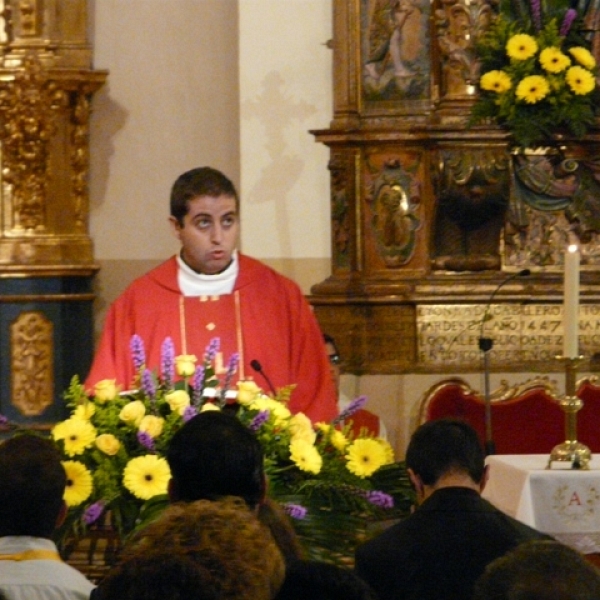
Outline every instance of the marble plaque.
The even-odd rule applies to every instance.
[[[562,304],[525,304],[494,304],[488,307],[484,305],[418,305],[417,310],[417,329],[418,361],[421,366],[444,367],[452,366],[466,367],[479,365],[482,353],[479,348],[479,337],[489,338],[494,342],[490,355],[496,366],[517,367],[521,365],[554,361],[556,356],[562,353],[563,336],[562,317]],[[580,353],[590,357],[600,351],[600,306],[583,304],[580,308]]]

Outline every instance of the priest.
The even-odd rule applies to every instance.
[[[114,379],[126,390],[132,386],[136,375],[130,347],[132,337],[136,334],[144,341],[147,368],[159,370],[161,349],[166,338],[171,338],[177,354],[195,355],[200,362],[210,341],[218,337],[221,346],[216,358],[217,373],[224,373],[230,357],[237,353],[239,361],[235,378],[241,380],[252,378],[267,391],[295,383],[289,406],[292,412],[304,412],[312,421],[328,421],[337,414],[336,397],[318,323],[300,289],[295,283],[258,261],[237,251],[240,223],[238,194],[233,184],[224,174],[210,167],[202,167],[185,172],[173,184],[170,201],[170,226],[181,244],[180,252],[133,282],[110,307],[96,354],[85,387],[90,389],[102,379]]]

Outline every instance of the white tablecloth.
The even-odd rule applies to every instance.
[[[567,468],[557,468],[557,463],[553,463],[553,469],[547,469],[549,455],[497,455],[488,457],[486,461],[490,468],[490,477],[482,496],[509,515],[531,526],[584,553],[600,553],[600,458],[593,457],[588,470],[575,470]]]

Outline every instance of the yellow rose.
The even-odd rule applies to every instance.
[[[103,404],[110,400],[115,399],[119,392],[119,388],[116,384],[116,379],[106,379],[102,380],[95,384],[94,389],[94,398],[99,404]]]
[[[120,411],[119,418],[126,423],[135,425],[137,427],[140,423],[145,414],[145,407],[141,400],[136,400],[130,402],[124,406],[122,410]]]
[[[313,428],[312,423],[308,417],[302,413],[296,413],[290,420],[289,425],[289,429],[293,439],[302,439],[314,445],[316,438],[316,433]]]
[[[175,358],[175,368],[178,375],[182,377],[189,377],[193,375],[195,371],[196,367],[197,357],[194,355],[180,355]]]
[[[154,439],[160,436],[162,432],[164,423],[164,419],[160,417],[153,415],[147,415],[142,418],[138,428],[140,432],[144,432],[150,435]]]
[[[85,402],[82,404],[78,405],[74,411],[72,417],[84,420],[89,421],[95,413],[95,405],[90,402]]]
[[[188,393],[184,390],[175,390],[165,395],[165,399],[168,404],[173,412],[176,412],[182,416],[185,410],[190,404],[190,397]]]
[[[280,402],[267,396],[259,396],[254,399],[249,408],[261,411],[268,410],[274,418],[275,424],[281,426],[285,424],[285,421],[291,417],[291,412]]]
[[[217,404],[211,402],[207,402],[202,405],[200,412],[215,411],[219,411],[221,410]]]
[[[238,389],[237,398],[237,402],[242,405],[245,406],[249,405],[261,391],[261,390],[253,380],[248,380],[244,381],[238,381],[237,385]]]
[[[95,441],[95,444],[98,449],[105,454],[113,456],[117,453],[121,445],[118,439],[112,434],[105,433],[98,436]]]

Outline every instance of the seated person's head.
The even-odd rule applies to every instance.
[[[479,485],[483,483],[485,473],[484,454],[476,432],[471,426],[462,421],[450,419],[440,419],[427,422],[422,425],[413,433],[406,452],[406,466],[413,474],[418,476],[425,486],[434,486],[442,477],[452,474],[463,475],[475,484]]]
[[[269,531],[240,498],[229,497],[215,501],[201,500],[196,502],[172,504],[154,521],[141,531],[128,543],[123,552],[123,559],[128,560],[133,556],[143,556],[158,550],[175,555],[184,554],[209,571],[212,575],[211,584],[220,599],[251,600],[270,600],[282,585],[285,571],[284,560]]]
[[[556,541],[548,540],[536,540],[524,543],[508,553],[490,563],[475,585],[474,600],[598,600],[600,596],[600,571],[575,550]]]
[[[263,499],[265,492],[265,482],[262,447],[256,436],[233,415],[216,411],[208,411],[199,414],[187,422],[173,437],[167,453],[167,458],[172,474],[170,489],[172,500],[190,502],[202,499],[214,500],[224,496],[241,496],[251,508],[256,507]]]
[[[94,591],[92,595],[93,600],[219,600],[220,597],[213,585],[213,575],[208,567],[197,563],[194,559],[184,554],[166,553],[158,550],[147,554],[130,557],[111,570]]]
[[[276,595],[276,600],[303,600],[307,599],[314,600],[376,600],[377,598],[370,586],[351,570],[335,565],[323,562],[311,560],[302,560],[294,563],[288,567],[285,580],[280,592]]]
[[[64,516],[66,509],[63,498],[66,484],[66,474],[61,462],[60,453],[51,441],[35,435],[18,434],[0,444],[0,536],[28,536],[49,538]]]

